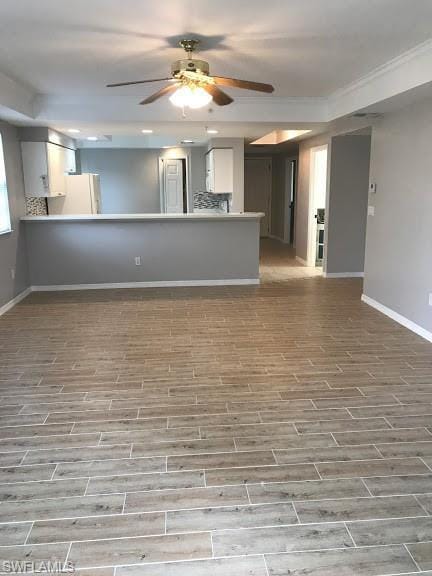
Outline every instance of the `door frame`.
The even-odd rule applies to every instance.
[[[329,174],[329,163],[330,149],[328,144],[321,145],[310,148],[309,184],[308,205],[308,234],[307,257],[307,262],[308,266],[316,267],[316,225],[314,201],[315,166],[315,154],[326,149],[327,154],[326,185],[326,200],[325,205],[327,205]],[[323,267],[325,262],[326,242],[326,228],[325,226],[324,235],[324,248]]]
[[[165,190],[164,167],[164,160],[184,160],[184,174],[185,188],[183,196],[186,200],[186,206],[183,206],[183,212],[186,207],[186,212],[187,213],[191,212],[191,205],[193,208],[193,198],[190,197],[190,161],[187,154],[171,155],[158,156],[159,191],[160,200],[160,213],[165,213]]]
[[[270,186],[268,208],[268,229],[267,236],[263,236],[261,237],[268,238],[272,237],[272,217],[271,219],[272,211],[272,202],[273,180],[273,160],[272,156],[266,156],[250,155],[244,157],[244,164],[248,160],[270,160]],[[246,172],[246,165],[245,170]]]
[[[295,220],[298,174],[298,156],[285,157],[285,187],[284,222],[284,232],[283,243],[295,246]],[[291,208],[291,196],[293,200],[293,205]],[[294,171],[292,168],[294,163]],[[288,176],[290,177],[288,182]]]

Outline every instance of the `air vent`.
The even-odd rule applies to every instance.
[[[382,115],[383,114],[370,112],[371,113],[363,112],[359,112],[352,114],[352,117],[359,118],[370,118],[370,119],[374,118],[378,118],[382,116]]]

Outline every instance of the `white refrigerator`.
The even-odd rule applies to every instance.
[[[49,215],[75,214],[95,214],[100,213],[101,209],[100,192],[100,180],[97,174],[84,173],[80,175],[69,175],[65,176],[66,184],[66,192],[65,196],[59,197],[48,198],[48,211]]]

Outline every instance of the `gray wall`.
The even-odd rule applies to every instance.
[[[234,219],[230,220],[186,220],[131,222],[101,221],[95,222],[26,222],[28,246],[31,285],[64,285],[130,282],[241,279],[256,279],[259,275],[259,221],[252,219]],[[136,266],[134,262],[134,256],[141,256],[142,266]]]
[[[6,234],[0,235],[0,306],[2,306],[28,287],[28,281],[27,262],[24,229],[24,225],[19,222],[19,218],[25,215],[25,203],[21,151],[17,128],[6,123],[0,121],[0,131],[3,141],[10,210],[13,232]],[[15,280],[11,276],[11,269],[15,269]]]
[[[152,149],[84,148],[79,151],[81,172],[99,173],[101,179],[102,209],[103,213],[160,213],[159,171],[158,162],[159,156],[172,157],[184,154],[188,156],[191,194],[196,190],[205,190],[205,149],[200,147],[194,148],[183,148],[164,150]]]
[[[81,171],[100,174],[102,205],[102,213],[156,213],[160,211],[160,201],[158,167],[159,150],[149,149],[80,149]]]
[[[371,181],[377,183],[377,193],[370,196],[369,203],[375,206],[375,216],[368,216],[366,248],[364,294],[399,313],[427,330],[432,332],[432,309],[428,304],[428,296],[432,289],[432,224],[431,157],[432,127],[432,101],[428,100],[385,117],[374,126],[372,137],[371,162]]]
[[[365,241],[366,231],[371,137],[366,135],[332,137],[329,182],[329,197],[327,203],[327,250],[326,273],[364,272]]]
[[[205,156],[207,149],[203,147],[194,147],[190,149],[190,163],[191,183],[192,193],[197,192],[201,192],[206,191],[206,163]]]

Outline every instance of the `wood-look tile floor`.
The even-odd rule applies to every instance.
[[[82,576],[121,576],[377,576],[401,574],[432,574],[432,557],[432,346],[360,302],[361,281],[311,278],[266,282],[258,287],[101,291],[33,294],[0,319],[0,571],[10,571],[10,561],[27,561],[37,569],[44,561],[72,562]]]

